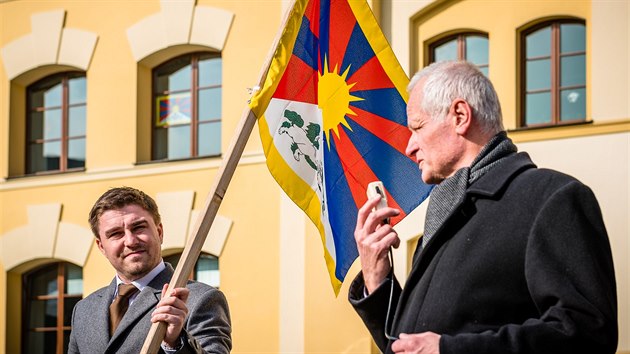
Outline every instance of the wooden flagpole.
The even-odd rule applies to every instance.
[[[257,118],[248,106],[244,111],[231,142],[225,159],[224,159],[207,197],[203,211],[196,220],[193,236],[187,242],[179,262],[167,289],[167,293],[178,287],[184,287],[196,263],[208,233],[224,197],[229,184]],[[165,322],[152,323],[141,351],[142,354],[157,354],[165,335],[167,326]],[[295,5],[295,0],[293,0],[284,17],[281,29],[277,34],[271,49],[260,73],[258,87],[262,87],[266,78],[268,70],[285,28]]]

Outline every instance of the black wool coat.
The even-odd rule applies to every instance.
[[[461,353],[503,354],[516,353],[615,353],[618,339],[616,285],[610,245],[597,200],[590,189],[572,177],[550,170],[537,168],[525,152],[510,156],[469,186],[463,199],[423,250],[416,250],[410,274],[403,290],[394,279],[385,282],[365,298],[362,274],[358,275],[349,289],[349,299],[383,352],[389,353],[391,344],[383,335],[391,284],[394,280],[392,335],[431,331],[441,335],[440,354]]]

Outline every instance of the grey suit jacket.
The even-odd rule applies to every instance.
[[[139,354],[151,325],[150,317],[161,296],[161,290],[164,284],[170,281],[174,270],[167,262],[166,269],[159,274],[138,295],[131,305],[111,338],[109,334],[109,306],[113,298],[116,284],[115,278],[108,286],[96,291],[77,303],[73,310],[71,332],[68,353],[81,353],[85,354],[100,353],[120,353]],[[187,303],[189,313],[186,319],[182,335],[184,346],[176,353],[229,353],[231,349],[231,328],[228,304],[223,294],[217,289],[199,282],[189,281],[186,287],[191,290]]]

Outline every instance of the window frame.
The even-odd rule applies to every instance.
[[[24,351],[31,331],[36,332],[56,332],[56,345],[55,350],[56,354],[64,354],[64,333],[71,331],[72,327],[64,325],[65,305],[65,299],[72,298],[83,299],[83,293],[79,294],[67,294],[65,285],[66,281],[66,266],[71,263],[65,262],[57,262],[34,269],[24,274],[22,278],[22,286],[24,290],[22,292],[22,316],[21,325],[22,329],[21,342],[22,351]],[[55,327],[35,327],[31,328],[29,319],[31,312],[30,303],[38,300],[57,300],[57,309],[56,313],[57,319]],[[29,278],[36,275],[41,272],[51,268],[57,266],[57,295],[33,295],[33,292],[29,285]]]
[[[466,47],[466,37],[473,36],[482,37],[489,41],[489,37],[488,33],[483,32],[479,31],[464,31],[450,34],[438,39],[429,41],[429,43],[427,47],[428,51],[428,61],[427,66],[435,61],[435,49],[440,46],[446,43],[451,41],[456,40],[457,48],[457,60],[466,60],[466,56],[467,52]],[[488,63],[481,65],[476,65],[480,69],[487,68],[489,75],[489,60]]]
[[[223,88],[223,77],[218,85],[199,86],[199,64],[200,60],[211,59],[217,58],[222,60],[221,53],[204,51],[198,52],[186,53],[169,59],[154,67],[151,71],[151,117],[150,121],[151,139],[150,154],[151,162],[159,162],[188,160],[221,156],[222,152],[221,149],[217,154],[207,155],[199,155],[198,151],[199,145],[199,126],[202,124],[222,123],[223,113],[222,111],[220,118],[200,121],[199,118],[199,104],[198,95],[201,90],[217,88]],[[190,133],[190,148],[188,157],[174,158],[168,158],[168,151],[166,157],[159,159],[156,155],[157,133],[159,129],[169,129],[170,127],[156,127],[155,120],[157,114],[156,105],[156,100],[157,96],[174,95],[185,92],[190,92],[191,110]],[[190,88],[186,90],[174,90],[158,91],[158,76],[157,72],[164,67],[169,65],[175,61],[186,57],[190,57],[191,74],[190,81]]]
[[[587,113],[585,108],[584,118],[565,120],[561,120],[561,92],[563,89],[582,88],[586,91],[588,84],[588,79],[585,75],[585,80],[584,85],[574,85],[562,87],[560,84],[561,80],[561,59],[564,57],[583,55],[587,58],[588,51],[586,33],[585,34],[585,50],[576,52],[560,53],[560,26],[564,24],[578,24],[584,26],[586,32],[586,21],[578,18],[554,18],[527,27],[520,31],[519,42],[520,49],[519,62],[519,108],[518,129],[531,129],[573,125],[587,123]],[[547,56],[540,56],[527,59],[527,37],[532,34],[546,27],[550,27],[551,32],[550,55],[548,56],[551,63],[550,73],[551,77],[550,90],[542,89],[527,91],[527,64],[528,60],[536,60],[547,58]],[[540,123],[528,124],[526,120],[527,114],[526,98],[528,93],[546,92],[550,91],[551,99],[551,122],[547,123]],[[587,69],[585,64],[585,74]],[[584,104],[588,104],[587,100]]]
[[[86,100],[81,103],[76,103],[70,104],[69,99],[69,83],[70,79],[81,77],[85,78],[87,84],[87,76],[85,72],[79,71],[65,71],[44,77],[29,85],[26,89],[26,107],[24,157],[24,174],[28,176],[33,175],[41,175],[83,171],[85,170],[86,159],[83,166],[70,168],[68,167],[69,153],[68,148],[69,144],[69,140],[83,139],[87,142],[87,131],[82,135],[69,137],[69,125],[70,109],[74,107],[86,106],[86,125],[87,123],[87,85],[86,88]],[[61,109],[61,136],[57,139],[39,139],[31,140],[32,123],[31,118],[31,114],[35,112],[44,112],[53,109]],[[33,144],[44,143],[48,141],[60,141],[59,169],[39,171],[31,171],[31,165],[32,157],[30,152],[30,148]],[[47,82],[56,80],[61,77],[61,106],[45,107],[32,107],[32,98],[35,91],[34,87],[38,85],[43,85]]]

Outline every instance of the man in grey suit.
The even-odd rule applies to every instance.
[[[163,229],[157,206],[153,199],[141,191],[128,187],[110,189],[99,198],[90,212],[89,221],[99,249],[116,270],[116,276],[109,285],[96,291],[78,303],[73,310],[71,332],[68,353],[139,353],[152,323],[162,321],[168,325],[160,353],[229,353],[231,349],[231,327],[228,305],[225,297],[219,290],[203,283],[190,281],[185,288],[176,288],[169,294],[165,294],[168,283],[173,274],[173,268],[161,258],[161,246],[163,239]]]

